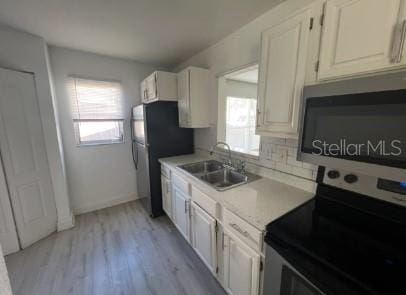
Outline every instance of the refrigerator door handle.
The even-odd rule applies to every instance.
[[[138,169],[138,147],[135,146],[137,146],[136,142],[133,141],[132,144],[132,154],[133,160],[136,170]]]

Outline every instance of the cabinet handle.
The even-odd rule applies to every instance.
[[[185,200],[184,205],[184,211],[186,215],[187,212],[187,200]]]
[[[256,121],[257,122],[256,126],[259,127],[261,126],[260,121],[261,112],[258,108],[257,110]]]
[[[154,76],[155,86],[155,98],[159,97],[158,96],[158,91],[157,86],[158,88],[157,81],[157,74],[156,72]]]
[[[402,61],[403,55],[404,45],[406,37],[406,21],[405,19],[402,23],[401,28],[401,33],[400,40],[397,53],[393,60],[394,63],[399,63]]]
[[[254,238],[252,238],[250,234],[246,231],[242,229],[241,228],[240,226],[235,223],[230,223],[228,224],[238,232],[255,243],[256,245],[257,243]]]

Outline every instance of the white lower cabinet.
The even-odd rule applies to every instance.
[[[172,194],[173,194],[172,198],[173,214],[172,218],[175,225],[187,241],[190,242],[190,217],[189,213],[190,207],[189,209],[190,198],[180,189],[175,185],[173,185]]]
[[[215,198],[193,186],[186,177],[179,174],[174,170],[168,172],[163,165],[162,176],[163,207],[165,211],[171,218],[176,227],[184,237],[191,245],[195,252],[218,280],[229,295],[260,295],[260,268],[261,254],[262,232],[224,208],[222,208]],[[172,186],[168,191],[167,186]],[[171,174],[170,179],[166,176]]]
[[[225,232],[223,235],[223,252],[224,274],[224,279],[223,284],[229,295],[257,295],[259,291],[260,271],[260,255],[231,235]]]
[[[162,175],[161,176],[162,196],[162,205],[163,209],[169,218],[172,219],[172,204],[171,183],[169,179],[166,176]]]
[[[216,273],[217,265],[216,240],[216,220],[205,211],[192,201],[191,210],[192,240],[192,246],[193,248],[202,260],[213,273]]]

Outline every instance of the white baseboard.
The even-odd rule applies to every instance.
[[[136,193],[129,195],[112,199],[110,200],[105,200],[103,201],[90,203],[76,207],[73,210],[75,215],[77,215],[94,211],[114,206],[132,201],[138,199],[137,195],[135,194]]]
[[[58,218],[57,230],[58,232],[69,229],[74,227],[75,223],[75,217],[72,212],[71,212],[69,216],[62,218]]]

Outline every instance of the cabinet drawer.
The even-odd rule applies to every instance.
[[[189,183],[183,178],[177,174],[173,172],[171,180],[173,185],[177,186],[177,188],[185,194],[185,195],[190,196],[190,192]]]
[[[217,202],[193,186],[192,187],[192,200],[202,208],[213,217],[217,218]]]
[[[262,241],[262,232],[239,217],[229,211],[230,210],[224,209],[224,225],[228,230],[234,234],[249,246],[253,249],[259,252],[261,251]]]
[[[161,164],[161,174],[165,176],[168,179],[172,178],[171,177],[170,168],[165,165]]]

